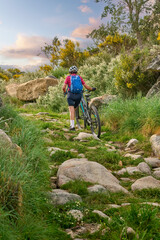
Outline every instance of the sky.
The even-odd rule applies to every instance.
[[[53,38],[56,36],[61,40],[68,38],[74,41],[79,41],[82,47],[84,48],[91,44],[86,35],[102,23],[101,16],[104,6],[103,2],[97,3],[93,0],[0,0],[0,65],[16,65],[20,66],[31,65],[44,65],[48,60],[41,54],[41,47],[44,47],[45,43],[50,44]]]

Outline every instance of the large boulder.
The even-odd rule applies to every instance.
[[[92,104],[98,108],[103,104],[104,104],[108,105],[111,100],[116,99],[117,96],[115,95],[111,95],[105,94],[105,95],[93,98],[91,100],[89,104],[92,105]]]
[[[70,202],[80,201],[81,202],[82,200],[80,196],[76,194],[70,193],[67,192],[67,191],[59,189],[53,189],[55,190],[51,190],[53,191],[49,193],[51,201],[52,204],[55,205],[62,205],[67,203]]]
[[[155,134],[151,136],[150,141],[152,148],[152,149],[154,153],[157,157],[160,157],[160,135]]]
[[[148,98],[149,98],[155,95],[158,95],[160,91],[160,76],[157,80],[157,81],[151,88],[148,92],[146,96]]]
[[[19,86],[19,84],[18,84],[12,83],[14,84],[10,84],[5,87],[6,91],[9,96],[17,98],[17,90]]]
[[[58,80],[54,77],[49,76],[51,77],[41,78],[40,78],[33,80],[20,84],[10,84],[7,86],[6,87],[6,92],[7,92],[9,96],[18,98],[19,99],[23,101],[31,101],[35,100],[40,96],[42,96],[46,94],[49,86],[55,86],[58,84]]]
[[[155,58],[154,58],[147,68],[147,70],[157,71],[160,72],[160,55],[159,55]]]
[[[110,173],[105,167],[100,164],[96,162],[91,161],[87,161],[87,159],[78,159],[74,158],[66,161],[60,166],[57,174],[58,180],[57,178],[57,183],[59,187],[64,184],[72,180],[81,180],[101,185],[105,187],[108,191],[115,192],[119,192],[121,191],[125,193],[129,192],[119,184],[119,180]]]
[[[131,186],[132,191],[138,190],[149,189],[160,189],[160,181],[156,179],[151,176],[146,176],[148,177],[144,177],[139,179],[134,182]]]
[[[58,84],[58,80],[53,78],[41,78],[33,80],[27,82],[20,85],[19,86],[17,90],[17,98],[24,101],[31,101],[35,100],[40,96],[41,96],[45,95],[48,90],[48,87],[51,86],[56,86]]]

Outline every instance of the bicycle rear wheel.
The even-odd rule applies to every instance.
[[[92,133],[96,134],[97,137],[100,137],[101,133],[101,125],[99,115],[97,110],[95,106],[91,105],[89,109],[89,113],[91,120],[91,129]]]

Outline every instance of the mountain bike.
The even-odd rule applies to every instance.
[[[84,95],[82,95],[81,101],[76,111],[76,121],[79,129],[81,129],[83,127],[86,129],[91,129],[92,133],[98,137],[99,139],[101,132],[101,127],[100,118],[98,112],[96,108],[92,103],[90,106],[89,101],[90,103],[90,98],[91,94],[87,93],[85,96],[86,100],[84,99]],[[88,92],[90,92],[89,90]]]

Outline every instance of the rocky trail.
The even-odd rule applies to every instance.
[[[122,236],[128,236],[125,239],[139,239],[140,237],[133,225],[129,225],[128,219],[125,214],[129,213],[134,205],[139,209],[151,207],[152,209],[160,207],[160,203],[158,194],[160,187],[160,160],[152,152],[150,156],[141,149],[137,139],[130,139],[127,144],[112,140],[108,140],[108,133],[104,131],[98,140],[92,135],[84,130],[72,132],[68,130],[69,123],[68,118],[68,113],[57,114],[53,114],[46,112],[33,112],[28,108],[20,110],[20,115],[25,118],[34,121],[41,130],[48,154],[49,162],[51,190],[49,196],[52,204],[67,217],[64,221],[73,221],[73,225],[66,222],[64,229],[73,239],[104,239],[102,238],[113,231],[115,222],[127,222],[123,226],[119,233],[120,239],[124,239]]]

